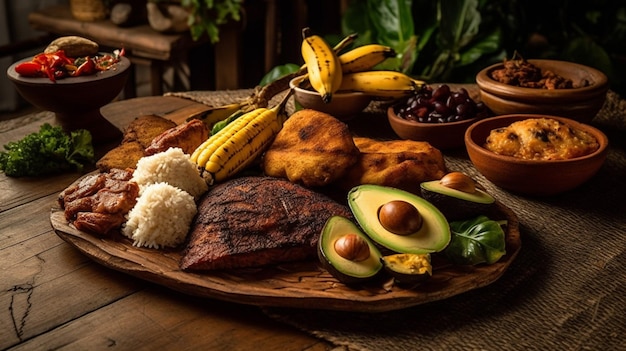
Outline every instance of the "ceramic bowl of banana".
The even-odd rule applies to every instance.
[[[303,108],[311,109],[327,113],[341,120],[349,120],[355,117],[369,105],[372,99],[369,95],[359,92],[337,92],[333,94],[330,102],[325,103],[319,93],[315,91],[311,88],[306,86],[306,76],[300,76],[291,80],[289,85],[293,92],[295,101]]]

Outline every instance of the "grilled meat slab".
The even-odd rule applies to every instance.
[[[283,179],[268,177],[243,177],[228,181],[213,188],[204,196],[198,207],[198,214],[193,225],[180,267],[184,270],[209,270],[259,266],[307,259],[315,257],[318,237],[327,219],[334,214],[353,218],[347,206],[342,205],[325,196]]]

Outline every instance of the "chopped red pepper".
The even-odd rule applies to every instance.
[[[92,57],[82,57],[74,59],[68,58],[62,50],[52,53],[42,53],[34,56],[31,61],[22,63],[16,66],[16,72],[21,75],[31,77],[43,77],[47,76],[51,81],[68,76],[82,76],[94,74],[97,71],[102,71],[110,69],[115,63],[119,62],[119,57],[124,55],[124,48],[118,53],[117,51],[114,56],[109,54]]]
[[[29,77],[42,77],[44,76],[44,72],[42,71],[42,67],[43,66],[38,63],[34,62],[24,62],[15,66],[15,69],[18,74]]]
[[[89,75],[95,73],[96,69],[96,67],[94,61],[88,57],[86,57],[83,63],[79,65],[77,69],[70,75],[74,76],[78,76]]]

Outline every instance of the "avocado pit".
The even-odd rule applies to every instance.
[[[423,220],[421,215],[417,208],[407,201],[397,200],[393,200],[382,205],[378,211],[378,218],[382,226],[388,231],[398,235],[409,235],[419,231],[423,223]]]
[[[366,260],[370,255],[370,251],[368,243],[360,236],[354,233],[350,233],[340,237],[335,241],[334,248],[338,255],[346,259],[351,261],[358,262]]]
[[[465,174],[461,172],[450,172],[440,179],[440,184],[445,187],[452,189],[458,190],[470,194],[475,193],[476,190],[475,183],[470,177]]]

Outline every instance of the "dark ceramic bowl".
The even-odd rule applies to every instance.
[[[522,114],[515,114],[488,118],[472,124],[465,133],[465,144],[470,160],[479,172],[497,186],[515,193],[537,196],[547,196],[557,194],[571,190],[583,184],[596,174],[606,159],[608,144],[608,139],[604,133],[593,127],[570,119],[555,116]],[[544,117],[558,120],[573,127],[587,132],[596,138],[600,147],[592,154],[567,160],[527,160],[515,157],[500,155],[484,148],[484,143],[491,130],[510,125],[514,122],[531,118],[544,118]]]
[[[584,87],[568,89],[544,89],[519,87],[501,83],[491,78],[491,72],[503,68],[503,63],[496,64],[488,67],[479,72],[476,77],[476,82],[480,90],[480,98],[496,115],[519,114],[542,114],[565,117],[582,122],[588,122],[592,120],[600,109],[605,101],[608,88],[608,80],[605,74],[598,70],[590,67],[566,61],[548,60],[535,60],[529,59],[528,62],[544,70],[549,70],[563,77],[571,79],[575,86],[586,80],[590,84]]]
[[[33,78],[20,76],[15,70],[15,66],[22,62],[31,61],[32,57],[18,61],[7,69],[7,76],[13,83],[16,89],[25,100],[41,109],[54,112],[58,123],[67,131],[79,129],[86,129],[91,132],[94,143],[110,140],[121,135],[120,131],[106,120],[100,113],[100,108],[109,103],[120,93],[126,83],[130,70],[130,62],[125,56],[111,69],[87,76],[61,78],[54,82],[47,78]]]
[[[371,96],[358,92],[336,92],[329,103],[324,103],[318,92],[300,87],[300,83],[304,80],[305,76],[300,76],[291,80],[289,84],[294,93],[294,98],[302,107],[319,111],[324,112],[341,120],[347,120],[351,119],[366,108],[372,100]]]
[[[424,141],[429,143],[434,147],[440,149],[450,149],[462,147],[464,144],[464,135],[466,130],[470,125],[478,120],[477,118],[468,119],[456,122],[436,123],[422,123],[414,121],[410,121],[400,117],[396,114],[393,105],[387,109],[387,114],[390,125],[395,133],[402,139],[418,141]]]

